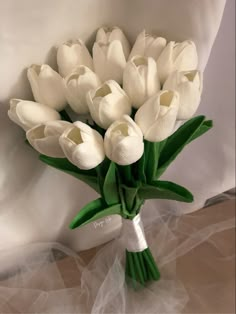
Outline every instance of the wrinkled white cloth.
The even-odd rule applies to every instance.
[[[8,101],[11,97],[28,99],[32,97],[26,75],[25,68],[33,63],[49,63],[54,69],[56,59],[54,46],[73,37],[80,37],[85,40],[91,48],[95,35],[95,30],[103,24],[117,25],[123,28],[132,43],[139,32],[143,29],[164,36],[168,39],[182,40],[189,38],[196,42],[200,59],[200,68],[204,69],[221,22],[225,0],[178,0],[178,4],[173,4],[173,0],[133,0],[129,1],[101,0],[54,0],[41,2],[26,0],[18,0],[0,1],[0,67],[1,71],[0,86],[0,239],[0,249],[9,248],[37,241],[58,241],[76,250],[82,250],[107,241],[120,232],[120,218],[114,218],[72,231],[68,227],[70,221],[82,206],[98,196],[92,190],[75,179],[43,165],[37,158],[37,154],[24,144],[24,133],[7,118]],[[234,17],[234,1],[228,1],[221,28],[205,73],[204,95],[198,113],[205,114],[215,122],[214,129],[185,149],[163,177],[183,185],[190,189],[195,196],[195,204],[186,204],[170,201],[160,202],[163,208],[182,214],[202,207],[206,199],[234,186],[234,141],[233,137],[234,123],[234,37],[232,25]]]
[[[147,240],[161,273],[160,281],[151,283],[136,291],[126,285],[124,274],[124,248],[120,239],[114,240],[97,250],[95,256],[91,259],[82,254],[77,254],[69,248],[57,243],[36,243],[2,251],[0,257],[0,312],[29,314],[34,313],[58,313],[126,314],[142,314],[219,313],[233,313],[234,303],[234,231],[235,221],[233,215],[233,205],[229,202],[201,210],[199,214],[192,214],[188,216],[177,217],[170,216],[170,212],[160,211],[149,203],[142,210]]]

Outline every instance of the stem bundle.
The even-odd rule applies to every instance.
[[[156,281],[160,279],[160,273],[151,252],[149,248],[146,248],[146,249],[140,252],[130,252],[126,249],[126,279],[127,283],[132,285],[134,289],[137,289],[140,285],[143,286],[149,281],[154,280]]]

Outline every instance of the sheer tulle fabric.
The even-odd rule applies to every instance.
[[[158,211],[147,202],[142,213],[148,243],[157,262],[162,276],[160,281],[151,283],[145,288],[136,291],[126,286],[124,274],[124,251],[123,242],[121,238],[112,241],[97,250],[92,260],[86,266],[86,259],[83,253],[79,254],[57,243],[37,243],[1,252],[0,259],[0,313],[91,313],[95,314],[116,313],[162,313],[205,313],[209,310],[215,313],[225,313],[225,308],[227,301],[233,299],[233,288],[230,282],[220,278],[219,274],[222,267],[226,267],[233,272],[234,248],[230,245],[226,247],[220,236],[224,233],[227,237],[234,229],[234,218],[219,211],[207,216],[208,209],[203,209],[200,215],[192,214],[185,217],[174,217],[165,212]],[[202,278],[208,274],[201,272],[208,267],[214,274],[214,280],[208,281]],[[209,299],[214,300],[215,308],[209,307]],[[195,260],[194,253],[200,248],[202,250]],[[188,258],[184,267],[181,260]]]

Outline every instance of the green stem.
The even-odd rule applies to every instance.
[[[135,270],[134,264],[132,256],[132,254],[127,254],[128,261],[127,261],[129,264],[130,273],[131,277],[131,281],[134,289],[138,288],[137,287],[136,275]],[[129,251],[128,253],[130,253]]]
[[[126,274],[127,282],[131,282],[134,289],[136,290],[140,283],[143,287],[148,280],[159,280],[160,278],[160,274],[156,264],[152,255],[149,248],[148,248],[143,251],[139,252],[130,252],[126,250]]]
[[[126,165],[128,166],[117,166],[118,172],[119,172],[122,183],[127,184],[125,185],[131,186],[133,182],[133,178],[131,169],[131,165]]]
[[[150,269],[150,272],[153,280],[158,280],[160,278],[160,274],[158,270],[157,269],[155,262],[150,252],[149,248],[148,248],[143,252],[145,259],[145,260],[148,266],[148,269]]]
[[[139,252],[134,252],[136,253],[133,253],[134,264],[135,264],[137,270],[138,280],[143,286],[145,282],[141,266],[138,255]]]
[[[144,264],[142,252],[139,252],[137,253],[138,257],[141,267],[143,275],[144,281],[144,282],[147,281],[147,272]]]

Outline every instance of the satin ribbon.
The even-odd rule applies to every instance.
[[[138,214],[131,220],[122,218],[122,236],[124,244],[124,245],[129,252],[140,252],[144,250],[148,247],[145,236],[144,231],[144,230],[140,215]]]

